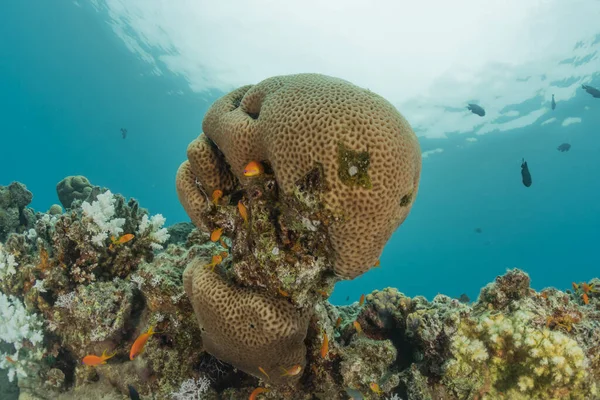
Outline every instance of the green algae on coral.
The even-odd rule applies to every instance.
[[[368,151],[361,152],[359,151],[354,151],[345,146],[342,142],[338,142],[338,176],[343,183],[348,186],[358,186],[367,189],[372,189],[372,185],[368,170],[370,163],[370,157]]]

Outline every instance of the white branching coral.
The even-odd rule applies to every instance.
[[[88,231],[92,236],[91,241],[98,246],[103,246],[105,241],[109,235],[117,236],[123,232],[122,228],[125,223],[125,218],[113,218],[115,214],[115,209],[114,205],[116,200],[113,194],[109,190],[98,195],[96,200],[91,203],[83,202],[81,207],[85,216],[89,217],[92,221],[88,225]]]
[[[138,228],[138,235],[147,235],[152,241],[151,245],[153,249],[158,250],[163,249],[162,244],[168,240],[170,236],[166,228],[163,228],[163,226],[166,221],[162,214],[157,214],[149,218],[147,214],[144,214]]]
[[[15,350],[15,354],[0,354],[0,368],[4,369],[8,369],[8,378],[12,382],[15,376],[20,377],[27,377],[27,372],[32,370],[31,361],[37,361],[41,359],[43,352],[37,345],[41,344],[43,340],[42,320],[35,314],[28,314],[23,304],[18,298],[0,293],[0,340],[14,346]],[[31,343],[31,345],[24,347],[25,342]]]
[[[201,400],[203,396],[202,395],[207,392],[210,386],[210,382],[206,377],[201,377],[197,379],[192,378],[182,382],[181,386],[177,392],[172,392],[171,395],[173,400]]]
[[[54,304],[55,307],[70,309],[73,307],[73,303],[75,299],[76,294],[74,291],[66,294],[62,294],[57,297],[57,299]]]
[[[0,242],[0,280],[4,279],[7,276],[12,275],[16,273],[15,267],[17,266],[14,255],[7,253],[3,250],[2,244]]]

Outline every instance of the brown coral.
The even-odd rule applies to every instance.
[[[265,379],[259,367],[264,369],[270,377],[267,381],[274,384],[294,382],[300,375],[282,377],[282,368],[288,369],[296,365],[305,368],[306,349],[304,342],[308,328],[309,314],[299,311],[285,299],[272,297],[252,290],[238,287],[226,282],[216,273],[207,268],[200,259],[189,264],[184,273],[183,280],[185,291],[191,301],[202,332],[202,342],[205,350],[221,360],[228,363],[249,374]]]
[[[389,237],[408,215],[417,193],[421,168],[421,156],[417,138],[407,122],[392,105],[378,95],[339,79],[317,74],[300,74],[270,78],[256,85],[242,87],[216,101],[207,113],[203,122],[204,133],[188,149],[189,162],[184,163],[178,172],[177,185],[180,200],[196,226],[203,226],[201,212],[206,203],[206,195],[198,186],[209,192],[214,190],[217,182],[226,186],[230,181],[230,170],[244,184],[243,169],[249,161],[258,160],[270,166],[282,191],[287,194],[293,193],[298,183],[317,167],[322,167],[325,183],[321,199],[328,210],[339,218],[329,226],[329,235],[335,252],[333,261],[336,274],[346,278],[353,278],[367,271],[376,261]],[[222,166],[221,154],[229,167]],[[209,139],[216,147],[208,144]]]

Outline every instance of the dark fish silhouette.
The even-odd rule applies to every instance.
[[[522,162],[521,167],[522,181],[524,186],[529,187],[531,186],[532,182],[532,180],[530,172],[528,168],[527,162],[523,159]]]
[[[588,85],[582,85],[582,88],[587,92],[593,96],[595,98],[600,98],[600,90],[597,89]]]
[[[346,301],[349,301],[349,298],[351,297],[347,296],[346,299]]]
[[[552,94],[552,98],[551,105],[552,110],[555,110],[556,106],[555,97],[554,99],[554,94]]]
[[[131,400],[140,400],[140,397],[138,393],[134,387],[132,385],[128,384],[129,394]]]
[[[127,135],[127,129],[123,128],[121,128],[122,138],[125,139]]]
[[[461,303],[465,303],[465,304],[470,302],[470,298],[464,293],[457,298]]]
[[[571,146],[571,145],[567,143],[563,143],[557,147],[557,150],[561,152],[566,152],[570,150]]]
[[[471,111],[473,113],[482,117],[485,116],[485,111],[481,106],[474,104],[469,103],[467,107],[467,109]]]
[[[482,233],[482,229],[478,227],[479,228],[475,228],[475,232],[478,233]]]

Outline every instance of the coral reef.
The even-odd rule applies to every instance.
[[[205,116],[202,135],[188,146],[188,160],[180,166],[176,181],[178,197],[193,223],[181,223],[165,228],[163,215],[151,215],[136,202],[90,183],[83,177],[68,177],[56,187],[66,212],[56,205],[44,214],[27,208],[32,196],[21,183],[0,187],[0,365],[9,380],[18,382],[21,399],[126,399],[133,387],[142,398],[224,400],[249,398],[310,400],[381,399],[427,400],[542,399],[600,399],[600,279],[572,284],[572,289],[533,291],[528,274],[515,268],[484,287],[475,303],[462,302],[440,294],[430,301],[420,295],[411,299],[393,287],[377,290],[350,306],[333,306],[327,300],[337,280],[356,278],[374,265],[391,233],[405,220],[417,194],[421,166],[418,144],[407,122],[383,98],[338,79],[312,74],[270,78],[258,84],[237,89],[216,102]],[[249,162],[257,173],[243,172]]]

